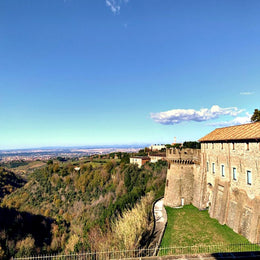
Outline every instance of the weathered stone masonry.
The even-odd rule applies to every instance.
[[[166,152],[166,157],[168,161],[168,168],[166,185],[164,203],[169,206],[173,207],[177,207],[183,204],[194,204],[200,208],[200,197],[201,191],[203,184],[200,172],[200,150],[194,149],[183,149],[169,148]]]
[[[173,148],[167,149],[167,159],[169,163],[165,192],[165,205],[173,207],[177,207],[183,204],[192,204],[200,209],[204,209],[208,207],[210,216],[217,219],[222,224],[226,224],[236,232],[245,236],[250,241],[256,243],[260,243],[260,145],[259,141],[260,137],[260,123],[250,124],[226,128],[217,129],[208,135],[200,139],[201,143],[201,149],[177,149]]]

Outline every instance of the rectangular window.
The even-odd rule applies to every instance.
[[[251,171],[247,171],[247,184],[250,185],[252,184],[252,175]]]
[[[214,143],[212,143],[212,149],[214,149]]]
[[[209,170],[209,162],[207,162],[207,173]]]
[[[249,142],[246,143],[247,149],[248,151],[249,149]]]
[[[235,150],[235,143],[233,141],[232,145],[232,149]]]
[[[233,174],[233,180],[237,180],[237,172],[235,167],[234,166],[232,170]]]
[[[212,173],[215,173],[215,163],[212,163]]]
[[[221,173],[222,177],[225,177],[225,166],[223,165],[221,165]]]
[[[223,143],[221,143],[221,149],[223,149]]]

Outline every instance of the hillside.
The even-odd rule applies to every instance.
[[[26,179],[28,175],[34,171],[35,169],[44,167],[46,164],[46,162],[38,160],[34,161],[15,160],[7,162],[1,162],[0,165],[1,166],[6,169],[8,169],[13,172],[17,175],[25,179]]]
[[[9,208],[18,212],[25,212],[34,216],[41,216],[45,218],[47,223],[51,223],[51,240],[49,234],[46,238],[44,244],[36,243],[40,239],[35,237],[30,232],[22,238],[15,238],[10,240],[16,245],[14,249],[9,247],[0,236],[0,243],[6,255],[10,255],[12,250],[18,255],[25,255],[34,250],[35,253],[83,251],[90,250],[98,250],[102,244],[103,249],[115,248],[121,245],[120,249],[129,248],[129,245],[122,245],[116,241],[117,237],[113,235],[113,230],[123,218],[128,218],[132,207],[140,207],[136,203],[144,196],[146,195],[145,203],[142,202],[143,207],[150,206],[144,211],[148,213],[153,199],[163,195],[166,172],[166,162],[159,162],[155,164],[148,164],[139,169],[134,165],[116,162],[111,160],[102,165],[97,163],[87,163],[79,165],[80,170],[75,169],[75,165],[68,163],[64,164],[55,162],[49,164],[46,168],[36,170],[28,176],[28,183],[3,199],[2,207],[6,209]],[[30,250],[20,249],[24,247],[19,246],[22,242],[29,245]],[[138,246],[136,243],[141,241],[141,237],[134,239],[132,246]],[[110,241],[110,243],[102,243],[102,241]],[[129,214],[122,213],[128,210]]]
[[[4,196],[9,194],[14,191],[18,188],[22,187],[25,183],[26,182],[22,179],[16,176],[13,172],[2,167],[0,167],[0,198],[1,200]]]

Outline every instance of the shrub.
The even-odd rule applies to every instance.
[[[17,242],[16,247],[18,249],[18,253],[16,255],[17,257],[28,256],[32,255],[34,253],[35,247],[35,240],[30,236],[29,236],[24,239],[20,241]]]
[[[149,223],[149,210],[151,205],[154,198],[153,193],[149,193],[144,197],[143,197],[139,203],[137,203],[135,207],[130,210],[125,210],[122,216],[118,216],[117,220],[113,223],[112,228],[112,232],[114,235],[114,240],[116,241],[116,245],[117,249],[124,250],[129,250],[133,249],[138,248],[140,242],[145,231],[147,231]]]

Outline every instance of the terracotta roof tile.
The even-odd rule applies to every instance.
[[[259,139],[260,141],[260,122],[254,122],[256,123],[252,123],[240,125],[221,128],[218,128],[213,131],[200,139],[199,140],[200,142],[211,141],[238,140]]]
[[[133,156],[129,158],[141,159],[145,160],[149,160],[151,159],[147,156]]]

